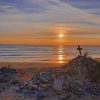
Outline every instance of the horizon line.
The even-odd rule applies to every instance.
[[[27,45],[40,46],[78,46],[76,45],[85,46],[100,46],[100,45],[96,45],[86,44],[75,44],[63,45],[47,45],[43,44],[45,45],[33,44],[7,44],[3,43],[5,44],[1,43],[3,44],[0,43],[0,45]]]

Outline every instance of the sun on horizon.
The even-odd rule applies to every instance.
[[[61,33],[60,35],[59,33],[59,37],[62,38],[64,37],[64,34]]]

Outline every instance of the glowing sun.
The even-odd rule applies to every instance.
[[[60,39],[61,38],[65,36],[63,34],[59,34]]]

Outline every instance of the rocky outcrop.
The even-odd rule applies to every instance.
[[[7,89],[18,84],[19,83],[20,83],[18,76],[18,74],[16,70],[16,69],[11,68],[7,67],[2,67],[0,70],[0,92],[2,92]]]
[[[100,74],[100,63],[99,63],[91,58],[86,57],[82,56],[78,56],[80,57],[76,57],[76,58],[71,60],[69,63],[64,66],[65,67],[67,68],[70,75],[73,75],[76,76],[74,75],[83,76],[90,81],[94,82],[95,83],[100,83],[100,76],[99,78]]]
[[[76,58],[71,60],[71,61],[63,67],[66,69],[67,69],[67,71],[65,79],[64,90],[62,90],[67,92],[64,92],[68,94],[66,94],[67,96],[65,97],[70,97],[71,99],[74,95],[75,100],[77,99],[75,98],[80,99],[87,100],[89,99],[82,99],[87,96],[92,99],[93,97],[97,97],[100,96],[100,76],[99,78],[100,74],[100,64],[91,58],[89,58],[82,56],[78,56],[80,57],[76,57]]]

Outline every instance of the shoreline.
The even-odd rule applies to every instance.
[[[36,62],[0,62],[0,68],[3,67],[7,66],[15,68],[22,68],[20,69],[29,68],[57,68],[58,66],[58,68],[64,65],[66,63],[42,63],[38,62],[40,63]],[[100,62],[100,58],[92,58],[95,60],[99,62]]]
[[[57,63],[42,63],[28,62],[0,62],[0,68],[3,67],[7,66],[15,68],[50,68],[48,67],[52,68],[56,67],[60,67],[64,65],[64,63],[61,64]]]
[[[100,58],[94,58],[94,60],[97,60],[95,61],[100,62]]]

